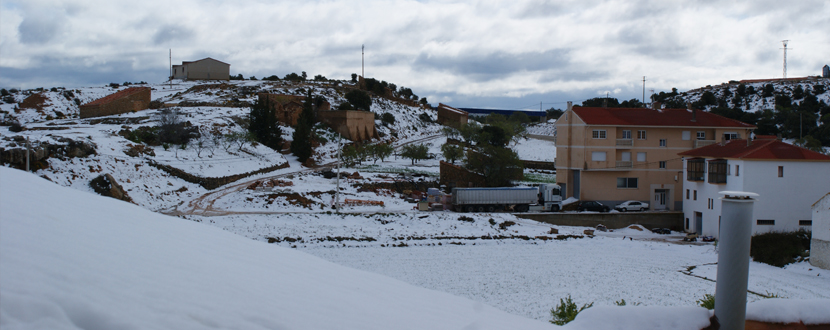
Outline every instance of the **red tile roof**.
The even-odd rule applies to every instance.
[[[144,90],[146,89],[149,90],[149,87],[132,87],[125,89],[90,102],[83,105],[97,105],[106,104],[120,98],[128,96]]]
[[[587,124],[592,125],[625,126],[668,126],[691,127],[722,127],[745,128],[756,128],[755,126],[707,112],[698,110],[695,114],[686,109],[665,109],[657,110],[642,108],[613,108],[591,107],[573,107],[573,111]],[[697,120],[692,120],[695,115]]]
[[[788,144],[776,139],[757,139],[753,141],[748,146],[746,140],[742,139],[729,140],[726,144],[715,144],[694,149],[679,153],[680,156],[695,157],[720,158],[730,158],[760,160],[799,160],[830,161],[830,156],[829,156],[796,146]]]

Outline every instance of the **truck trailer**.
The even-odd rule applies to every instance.
[[[555,184],[543,184],[538,187],[507,187],[485,188],[452,188],[452,206],[454,211],[461,212],[488,212],[503,211],[526,212],[531,210],[536,211],[551,211],[555,212],[561,209],[560,187]]]

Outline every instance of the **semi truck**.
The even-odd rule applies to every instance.
[[[561,202],[560,187],[555,184],[543,184],[538,187],[506,187],[484,188],[452,188],[452,207],[455,212],[484,212],[507,211],[521,212],[536,211],[548,211],[555,212],[561,210]]]

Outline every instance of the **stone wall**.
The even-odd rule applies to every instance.
[[[293,126],[297,124],[297,121],[303,108],[304,96],[287,95],[263,93],[258,93],[259,102],[264,102],[266,98],[270,101],[270,105],[275,111],[277,120],[282,123],[289,126]]]
[[[467,123],[468,119],[468,114],[461,110],[439,103],[439,105],[437,108],[437,122],[442,125],[458,128],[462,125]]]
[[[682,212],[641,212],[637,213],[528,213],[516,214],[517,217],[528,219],[551,224],[566,226],[579,226],[594,227],[597,225],[602,224],[611,229],[615,229],[624,228],[632,224],[639,224],[649,229],[658,228],[668,228],[674,231],[683,231],[684,227],[684,218]]]
[[[142,110],[149,108],[151,97],[151,89],[148,87],[131,87],[80,106],[80,118],[86,118],[112,115]]]
[[[336,111],[318,111],[318,120],[326,124],[345,138],[357,142],[379,137],[375,128],[374,113],[366,111],[350,110],[340,110]]]
[[[484,187],[485,185],[484,177],[476,173],[471,172],[462,167],[442,161],[440,161],[439,172],[440,170],[439,181],[440,184],[446,186],[448,190],[455,187],[463,188],[468,187]]]

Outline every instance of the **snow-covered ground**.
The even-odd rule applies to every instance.
[[[556,327],[541,320],[520,317],[522,312],[492,308],[489,301],[520,300],[521,309],[548,309],[565,294],[572,294],[578,303],[594,300],[599,304],[587,310],[563,329],[700,329],[709,325],[709,311],[695,306],[662,307],[671,303],[653,303],[651,299],[679,301],[702,288],[690,277],[676,272],[688,262],[704,262],[711,258],[711,245],[681,245],[649,240],[650,233],[628,228],[603,237],[512,244],[502,241],[479,245],[341,248],[337,249],[322,244],[300,251],[256,241],[197,223],[152,213],[134,205],[59,186],[21,171],[0,167],[0,316],[0,327],[13,329],[197,329],[208,328],[283,329],[550,329]],[[817,300],[772,300],[749,305],[748,315],[778,322],[830,323],[830,299]],[[827,272],[822,276],[776,269],[757,269],[753,263],[751,278],[758,273],[786,282],[802,294],[811,289],[816,297],[827,293]],[[522,223],[505,227],[518,233],[543,229],[541,224]],[[617,298],[646,305],[624,307],[602,306]],[[477,232],[479,219],[473,219],[462,232]],[[354,267],[343,267],[303,252],[320,255]],[[345,228],[355,221],[339,218]],[[34,199],[47,207],[31,207]],[[561,228],[564,234],[581,228]],[[636,236],[635,240],[620,238],[625,234]],[[405,281],[381,275],[387,272]]]
[[[717,254],[712,243],[683,244],[681,232],[667,236],[630,228],[607,232],[596,232],[596,236],[555,240],[558,235],[582,235],[584,227],[553,226],[504,214],[461,214],[449,212],[425,213],[399,214],[350,214],[341,216],[328,214],[233,215],[220,217],[189,217],[256,240],[267,241],[271,238],[277,245],[296,248],[344,265],[386,275],[415,285],[450,293],[486,303],[511,313],[541,320],[550,319],[549,311],[561,298],[571,295],[577,302],[611,306],[620,299],[648,306],[693,306],[706,294],[713,294]],[[753,262],[750,268],[749,290],[765,295],[773,294],[792,299],[830,299],[830,271],[815,268],[806,263],[794,264],[783,269]],[[761,299],[760,295],[748,294],[749,302]],[[508,221],[516,223],[503,229],[499,226]],[[558,229],[559,234],[550,234],[551,227]]]

